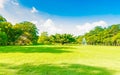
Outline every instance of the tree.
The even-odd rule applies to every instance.
[[[114,44],[115,45],[119,46],[120,44],[120,31],[118,34],[113,37],[112,36],[112,40]]]
[[[55,35],[51,35],[50,34],[49,39],[50,44],[56,44],[56,39]]]
[[[12,28],[12,24],[9,22],[0,22],[0,30],[3,32],[5,32],[6,36],[7,34],[8,40],[7,44],[9,44],[13,41],[14,37],[13,29]]]
[[[62,34],[61,37],[62,35],[61,39],[61,43],[62,45],[66,43],[71,43],[75,42],[75,37],[74,39],[73,35],[69,34]]]
[[[85,37],[87,41],[87,44],[94,45],[119,45],[120,44],[119,40],[120,42],[120,37],[119,39],[120,35],[119,37],[120,33],[119,35],[120,31],[120,24],[114,24],[116,25],[112,25],[107,28],[103,28],[99,26],[95,27],[94,29],[82,36],[83,37]]]
[[[76,43],[81,44],[82,44],[82,42],[83,36],[79,36],[74,39],[76,39]]]
[[[11,44],[12,40],[14,39],[12,29],[12,25],[9,21],[8,23],[7,21],[4,17],[0,16],[0,31],[5,33],[7,35],[8,41],[6,44],[9,44],[7,45]]]
[[[17,24],[13,26],[13,29],[16,31],[14,32],[16,36],[15,35],[15,39],[17,39],[22,35],[25,33],[28,33],[29,34],[29,38],[27,39],[32,40],[30,41],[34,44],[37,43],[37,37],[38,39],[37,33],[38,35],[38,30],[36,26],[34,26],[36,25],[32,23],[27,21],[23,21],[25,22],[17,23]]]
[[[15,41],[15,45],[28,45],[32,44],[32,41],[30,39],[31,35],[29,33],[25,32]]]
[[[38,39],[38,43],[41,44],[49,44],[49,37],[47,32],[42,32]]]
[[[50,41],[54,43],[59,43],[63,45],[66,43],[71,43],[75,42],[75,37],[74,39],[73,35],[69,34],[56,34],[51,36],[50,37]]]
[[[0,22],[7,22],[7,20],[5,18],[0,15]]]
[[[5,32],[1,32],[0,30],[0,45],[7,45],[8,40],[7,35]]]

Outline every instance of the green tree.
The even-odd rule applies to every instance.
[[[24,33],[28,33],[29,35],[29,40],[31,40],[33,44],[37,43],[37,37],[38,39],[37,33],[38,35],[38,30],[35,24],[32,23],[27,21],[23,21],[25,22],[17,23],[18,24],[14,25],[13,29],[16,30],[14,32],[16,36],[15,35],[15,39],[17,39],[22,35],[24,35]],[[28,37],[27,35],[26,37]]]
[[[38,43],[41,44],[49,44],[49,37],[47,32],[42,32],[38,39]]]
[[[119,34],[120,36],[119,32],[120,34],[120,24],[114,24],[116,25],[112,25],[107,28],[103,28],[99,26],[94,28],[94,29],[82,36],[85,37],[87,39],[87,43],[91,45],[119,45],[120,44],[119,40],[120,42]]]
[[[78,36],[74,39],[76,39],[76,43],[81,44],[82,44],[82,42],[83,36]]]
[[[8,40],[7,35],[5,32],[1,32],[0,30],[0,45],[7,45]]]
[[[7,34],[8,40],[7,44],[9,44],[13,41],[14,37],[13,29],[12,28],[12,24],[9,22],[0,22],[0,30],[3,32],[5,32],[6,36]]]
[[[25,32],[21,35],[20,36],[15,42],[15,45],[28,45],[32,44],[32,41],[30,40],[31,36],[28,32]]]
[[[0,22],[7,22],[7,21],[4,17],[0,15]]]
[[[52,37],[49,39],[53,41],[51,42],[58,43],[59,43],[63,45],[63,44],[67,43],[71,43],[75,42],[75,37],[74,39],[73,35],[69,34],[56,34],[49,37]]]
[[[114,44],[115,45],[119,46],[120,44],[120,31],[118,34],[112,37],[112,40]]]
[[[61,37],[62,35],[61,42],[62,45],[66,43],[71,43],[75,42],[75,37],[74,39],[73,35],[69,34],[62,34]]]

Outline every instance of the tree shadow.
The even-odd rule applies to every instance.
[[[24,64],[23,65],[15,66],[8,67],[9,69],[13,69],[16,70],[16,74],[14,75],[113,75],[111,71],[104,68],[90,66],[77,64],[68,64],[54,65],[49,64],[39,65]]]
[[[6,47],[0,47],[0,53],[18,53],[16,52],[23,53],[66,53],[73,52],[68,50],[66,49],[72,49],[69,47],[29,47],[19,46],[15,46],[11,47],[13,46],[9,47],[10,46]]]

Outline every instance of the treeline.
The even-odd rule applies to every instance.
[[[45,44],[58,44],[56,43],[65,44],[81,44],[96,45],[105,45],[110,46],[108,45],[113,46],[120,46],[120,24],[114,24],[116,25],[112,25],[106,28],[103,28],[100,26],[95,27],[94,29],[87,33],[81,36],[74,36],[70,34],[57,34],[48,36],[47,32],[40,33],[42,34],[39,36],[38,43]]]
[[[19,23],[15,23],[17,24],[13,25],[9,22],[7,22],[7,21],[4,17],[0,16],[0,45],[25,45],[42,44],[63,44],[61,45],[68,44],[80,44],[97,45],[108,45],[119,46],[120,44],[120,24],[112,25],[106,28],[103,28],[99,26],[95,27],[94,29],[87,33],[83,35],[77,36],[75,36],[71,34],[59,34],[57,33],[53,35],[48,35],[48,33],[46,32],[42,32],[38,37],[38,30],[35,24],[34,24],[30,22],[26,21]]]
[[[87,33],[83,36],[80,36],[79,39],[80,40],[84,37],[86,38],[87,44],[92,45],[107,45],[116,46],[120,46],[120,24],[114,24],[116,25],[112,25],[106,28],[103,28],[99,26],[94,28],[94,30],[92,30],[88,33]]]
[[[55,35],[48,35],[48,33],[47,32],[43,32],[43,34],[42,32],[38,39],[38,44],[63,44],[61,45],[66,44],[75,44],[76,42],[76,37],[72,36],[74,35],[68,34],[60,34],[56,33]]]
[[[39,36],[38,43],[41,44],[58,44],[56,43],[63,44],[83,44],[87,45],[85,44],[92,45],[106,45],[110,46],[108,45],[115,46],[120,46],[120,24],[115,24],[117,25],[112,25],[106,28],[103,28],[100,26],[95,27],[94,29],[87,33],[81,36],[74,36],[70,34],[57,34],[48,36],[47,32],[40,33],[42,34]]]
[[[38,31],[36,26],[34,26],[36,25],[30,22],[26,21],[19,23],[18,23],[14,25],[13,25],[9,22],[7,22],[7,21],[4,17],[0,16],[0,45],[25,45],[36,44],[37,42],[38,36],[37,35]]]

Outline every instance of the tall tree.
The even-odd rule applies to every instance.
[[[13,25],[9,22],[0,22],[0,28],[1,32],[5,32],[6,36],[7,34],[8,39],[8,43],[6,44],[11,44],[12,40],[13,42],[14,36],[12,26]]]
[[[49,44],[49,37],[47,32],[42,32],[38,39],[38,43],[41,44]]]
[[[36,43],[37,41],[38,35],[37,37],[38,31],[38,30],[35,24],[32,23],[27,21],[23,21],[25,22],[17,23],[18,24],[14,25],[13,29],[15,30],[16,39],[17,39],[22,35],[26,33],[28,33],[29,34],[29,40],[33,41],[32,42],[32,43]],[[23,37],[28,37],[27,35]]]

